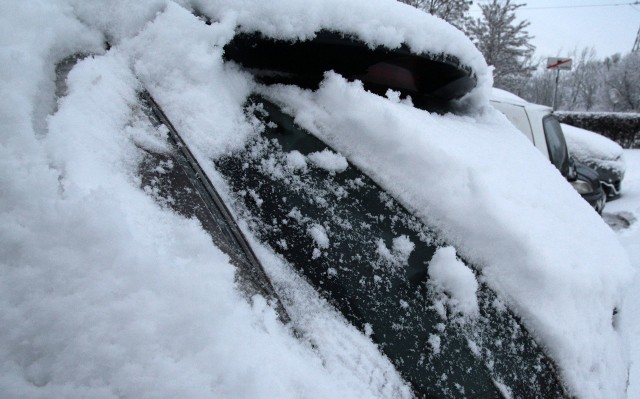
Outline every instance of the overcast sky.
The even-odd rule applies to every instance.
[[[530,21],[529,33],[536,37],[532,41],[536,48],[536,55],[544,57],[553,56],[565,56],[575,48],[594,47],[597,53],[597,57],[601,59],[616,53],[625,54],[631,52],[640,24],[640,1],[633,0],[515,0],[516,3],[527,3],[517,11],[518,17]],[[486,3],[490,0],[477,0],[472,7],[471,17],[480,17],[478,3]],[[632,6],[628,3],[638,3]]]

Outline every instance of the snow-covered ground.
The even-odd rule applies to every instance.
[[[624,150],[624,154],[627,170],[623,184],[622,195],[619,199],[607,203],[604,213],[605,220],[609,221],[615,228],[619,239],[627,251],[633,266],[640,272],[640,150]],[[631,362],[630,383],[628,394],[628,398],[640,398],[640,318],[638,314],[640,307],[640,290],[632,288],[624,303],[625,313],[622,323],[624,330],[627,335],[630,351]],[[638,287],[640,280],[637,273],[633,287]]]

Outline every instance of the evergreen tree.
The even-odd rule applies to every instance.
[[[488,64],[494,66],[494,86],[508,90],[512,89],[513,83],[521,81],[520,77],[528,77],[535,68],[530,62],[535,48],[530,42],[532,38],[525,29],[531,24],[527,21],[516,22],[516,10],[526,4],[514,4],[509,0],[493,0],[489,3],[481,4],[482,17],[469,21],[466,29],[467,33],[484,56]]]

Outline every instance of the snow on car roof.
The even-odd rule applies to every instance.
[[[415,51],[447,52],[475,70],[479,83],[474,102],[486,106],[491,79],[484,60],[468,39],[446,23],[393,1],[179,1],[114,2],[108,4],[58,0],[36,5],[15,0],[2,3],[3,46],[0,71],[3,81],[0,116],[2,122],[1,219],[0,319],[6,328],[0,329],[0,353],[5,360],[0,387],[14,396],[140,396],[140,390],[157,397],[249,396],[254,397],[397,397],[411,394],[372,343],[318,305],[327,325],[340,330],[338,350],[361,355],[355,365],[333,360],[347,357],[311,349],[278,323],[272,310],[257,298],[252,305],[243,302],[233,282],[233,268],[195,221],[187,220],[160,206],[138,186],[139,148],[161,139],[163,133],[150,128],[136,110],[136,91],[143,85],[151,91],[215,181],[216,172],[208,160],[240,146],[255,132],[241,110],[245,99],[258,87],[248,73],[222,61],[222,48],[238,29],[263,31],[273,37],[303,39],[323,27],[355,34],[371,45],[399,46],[403,42]],[[627,365],[620,336],[612,324],[612,310],[617,307],[632,270],[614,234],[564,180],[502,116],[488,106],[483,114],[471,116],[437,115],[418,110],[390,95],[388,99],[365,92],[359,84],[329,73],[318,92],[288,87],[260,88],[292,112],[298,123],[326,141],[440,233],[518,313],[556,361],[571,390],[582,397],[624,396]],[[108,53],[83,60],[68,75],[69,95],[55,103],[54,63],[77,52],[100,53],[104,37],[115,45]],[[194,9],[213,18],[211,26],[193,16]],[[279,367],[260,367],[264,361]]]
[[[491,98],[494,99],[499,99],[508,100],[512,102],[524,103],[528,103],[529,102],[520,97],[512,93],[505,90],[500,89],[493,87],[491,90]]]
[[[539,104],[531,103],[514,94],[504,90],[495,88],[491,88],[491,93],[490,97],[491,101],[502,102],[525,107],[530,110],[535,110],[539,112],[552,112],[552,108],[544,105]]]

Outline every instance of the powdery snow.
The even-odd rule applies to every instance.
[[[488,108],[483,115],[475,118],[450,115],[435,115],[367,93],[358,82],[349,82],[335,74],[329,72],[320,89],[314,93],[283,86],[265,89],[264,93],[290,110],[299,124],[328,143],[378,182],[430,225],[435,226],[460,255],[482,271],[482,276],[519,313],[561,366],[563,375],[577,395],[598,398],[605,390],[609,396],[622,396],[625,388],[627,361],[619,333],[611,324],[613,309],[620,307],[622,294],[632,273],[628,260],[612,232],[548,161],[540,157],[530,143],[496,111]]]
[[[298,122],[368,174],[429,225],[434,227],[524,319],[559,365],[570,388],[581,397],[623,397],[627,364],[620,335],[611,322],[613,307],[618,307],[632,271],[615,236],[547,161],[487,103],[491,77],[482,56],[460,32],[440,20],[390,0],[261,1],[237,0],[167,2],[162,0],[101,2],[70,0],[24,2],[9,0],[0,3],[0,94],[0,188],[0,391],[11,397],[212,397],[409,397],[411,392],[366,335],[360,334],[295,277],[273,254],[254,243],[276,286],[293,298],[291,314],[310,341],[298,340],[260,296],[247,303],[234,285],[234,269],[196,221],[184,219],[158,204],[139,185],[137,171],[142,149],[160,143],[164,134],[144,122],[136,108],[136,90],[146,86],[174,122],[205,169],[216,180],[210,160],[242,146],[254,131],[241,106],[254,89],[286,106]],[[481,113],[474,116],[435,115],[365,92],[360,86],[330,72],[317,93],[289,87],[258,88],[247,73],[222,61],[222,46],[232,38],[237,26],[285,39],[309,38],[321,27],[358,35],[370,45],[396,47],[404,42],[415,51],[453,54],[477,73],[479,85],[468,99]],[[78,52],[96,54],[79,63],[68,76],[68,95],[56,104],[54,64]],[[211,26],[191,14],[194,9],[212,18]],[[404,257],[410,245],[400,239],[396,252]],[[302,167],[302,159],[293,155],[291,166]],[[114,46],[108,52],[102,48],[105,38]]]
[[[342,172],[347,169],[348,165],[347,161],[345,157],[329,150],[322,150],[324,151],[311,153],[306,156],[312,163],[318,167],[326,170],[333,173],[337,173]]]
[[[408,260],[416,245],[406,236],[400,236],[392,239],[392,247],[391,249],[387,247],[382,239],[378,240],[376,250],[378,254],[392,265],[396,267],[399,267],[407,265]]]
[[[449,294],[452,307],[467,317],[472,317],[479,314],[479,308],[476,294],[478,287],[478,283],[472,270],[457,258],[455,249],[452,247],[442,247],[437,250],[429,264],[428,271],[431,281],[435,286]]]
[[[68,76],[69,95],[60,100],[57,113],[45,118],[54,108],[54,63],[76,52],[101,53],[101,35],[70,16],[73,9],[60,2],[3,2],[2,9],[3,46],[0,73],[3,80],[0,119],[4,127],[1,137],[0,262],[0,391],[5,398],[218,397],[354,397],[409,397],[409,392],[395,371],[368,339],[334,337],[326,340],[337,347],[357,348],[351,341],[359,339],[358,353],[346,357],[357,361],[335,370],[342,357],[327,361],[334,348],[328,348],[322,355],[280,323],[273,310],[258,296],[249,304],[235,287],[233,267],[195,220],[187,220],[161,207],[139,187],[137,172],[142,147],[152,147],[162,134],[140,120],[135,108],[139,83],[134,74],[135,48],[115,48],[106,55],[91,57],[79,63]],[[164,23],[167,30],[189,26],[206,26],[176,5],[169,5]],[[129,5],[124,1],[113,15],[125,15]],[[185,54],[198,54],[190,45],[199,35],[195,35]],[[94,5],[95,17],[109,15],[103,12]]]
[[[304,170],[307,166],[306,157],[298,151],[294,150],[287,154],[287,166],[293,170]]]
[[[628,228],[618,230],[618,237],[628,253],[633,265],[636,270],[640,270],[640,150],[634,149],[623,150],[628,167],[625,179],[625,189],[619,198],[608,203],[605,216],[620,216],[632,223]],[[627,398],[633,398],[640,397],[640,320],[637,316],[637,311],[640,307],[640,290],[634,289],[629,291],[624,302],[624,307],[627,311],[623,315],[620,322],[628,342],[630,356],[632,360],[629,379],[630,381]],[[636,288],[640,282],[640,274],[636,274],[636,278],[631,285]]]
[[[324,249],[328,248],[330,244],[330,241],[325,228],[321,225],[315,224],[309,229],[309,233],[318,247]]]

